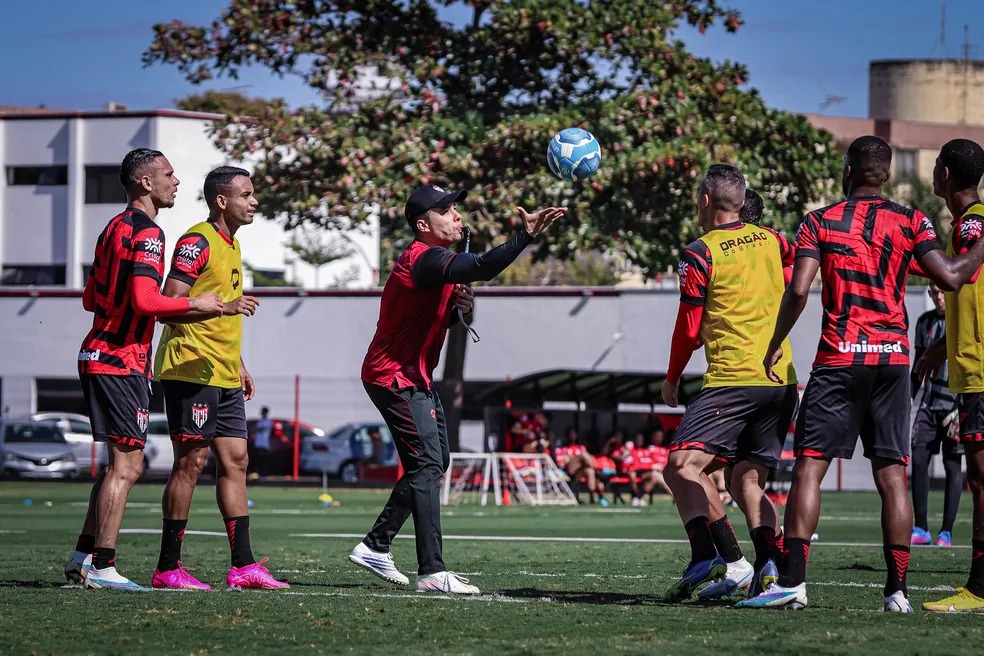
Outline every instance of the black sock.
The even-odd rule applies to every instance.
[[[95,538],[94,536],[85,534],[80,534],[77,540],[75,550],[87,554],[91,554],[94,548]]]
[[[115,565],[115,559],[116,549],[104,548],[95,547],[92,552],[92,565],[94,569],[105,569]]]
[[[727,517],[725,517],[708,524],[714,545],[717,551],[727,563],[733,563],[743,558],[743,554],[734,531]]]
[[[966,588],[974,595],[984,598],[984,540],[975,540],[972,540],[972,560],[969,578]]]
[[[887,567],[887,576],[886,585],[884,589],[884,596],[889,596],[900,590],[904,592],[907,597],[906,575],[910,557],[910,547],[907,545],[884,545],[883,552]]]
[[[249,516],[224,518],[228,538],[230,546],[232,566],[237,568],[252,564],[256,562],[251,551],[249,531]]]
[[[182,520],[164,519],[162,531],[161,548],[157,569],[162,572],[178,569],[181,556],[181,548],[185,530],[188,520]]]
[[[692,553],[691,558],[691,564],[698,562],[712,559],[717,555],[707,516],[701,516],[693,519],[686,523],[685,527],[691,546]]]
[[[809,539],[792,538],[786,537],[785,542],[785,554],[782,571],[779,582],[782,587],[794,587],[805,582],[808,561],[811,544]]]
[[[779,566],[779,558],[778,549],[776,545],[776,539],[775,530],[769,526],[760,526],[750,531],[750,535],[755,549],[755,558],[754,567],[756,571],[760,570],[770,558]]]

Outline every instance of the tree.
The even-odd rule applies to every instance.
[[[314,267],[315,271],[315,288],[320,288],[319,272],[323,266],[332,262],[349,257],[353,251],[341,239],[317,227],[306,228],[302,227],[294,230],[287,244],[288,248],[297,255],[300,260]],[[334,281],[332,286],[342,286],[351,280],[351,271],[347,271]]]
[[[581,250],[617,255],[651,276],[675,266],[681,247],[697,235],[692,198],[701,173],[711,162],[734,162],[767,200],[779,225],[792,228],[808,207],[828,194],[839,167],[831,135],[813,128],[804,117],[767,108],[756,91],[744,89],[749,73],[741,64],[696,58],[673,33],[684,21],[703,32],[720,23],[731,33],[742,26],[741,16],[715,0],[613,0],[585,2],[566,0],[364,0],[230,0],[230,6],[208,26],[193,26],[177,21],[157,25],[143,63],[174,65],[191,83],[236,76],[243,66],[262,66],[279,76],[297,76],[322,95],[321,105],[271,111],[246,126],[234,119],[216,127],[215,141],[230,159],[255,161],[257,188],[265,209],[291,227],[307,223],[324,224],[340,213],[359,220],[379,210],[383,239],[396,253],[407,239],[401,207],[410,189],[421,182],[440,182],[472,190],[464,204],[477,252],[516,229],[515,206],[567,205],[571,212],[535,246],[534,257],[567,259]],[[568,184],[550,175],[543,159],[547,141],[559,128],[579,125],[592,131],[603,146],[602,168],[588,181]],[[441,20],[438,10],[451,7],[472,12],[469,20],[454,24]],[[366,94],[370,79],[385,89],[399,88],[398,94]]]
[[[184,110],[225,115],[229,117],[262,117],[269,112],[278,112],[287,105],[283,98],[268,99],[246,96],[240,93],[232,91],[220,91],[208,90],[201,94],[196,94],[174,101],[177,107]]]
[[[470,0],[471,20],[455,25],[439,20],[439,7],[465,4],[453,1],[234,0],[209,27],[195,27],[176,21],[155,26],[156,35],[143,61],[175,65],[192,83],[237,74],[242,66],[260,65],[281,76],[298,76],[323,95],[323,105],[270,111],[247,128],[234,120],[216,130],[217,144],[232,158],[254,160],[263,206],[292,226],[307,222],[322,223],[334,211],[362,218],[378,203],[385,228],[403,230],[401,206],[409,189],[421,181],[440,181],[474,190],[465,202],[477,250],[515,229],[513,206],[568,205],[572,212],[537,246],[537,256],[567,257],[584,249],[620,254],[652,275],[675,264],[680,247],[696,235],[692,195],[701,171],[714,161],[733,161],[769,201],[780,221],[790,225],[827,192],[839,168],[832,138],[800,117],[767,108],[756,92],[742,89],[749,75],[742,65],[695,58],[672,33],[684,21],[703,31],[722,21],[728,31],[738,30],[743,20],[716,0],[572,2],[568,0]],[[590,181],[571,184],[552,177],[544,164],[545,143],[556,130],[572,125],[588,127],[605,147],[602,168]],[[372,69],[389,89],[399,79],[402,93],[356,103]]]

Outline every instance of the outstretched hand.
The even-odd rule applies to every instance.
[[[563,216],[567,211],[568,207],[549,207],[538,211],[532,214],[528,213],[523,207],[516,207],[518,212],[528,233],[534,237],[544,230],[557,219]]]

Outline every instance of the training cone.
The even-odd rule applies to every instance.
[[[502,502],[504,506],[511,506],[511,500],[509,488],[508,487],[503,489],[502,494]]]

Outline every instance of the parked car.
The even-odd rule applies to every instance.
[[[173,465],[174,457],[166,415],[162,413],[154,413],[149,416],[146,438],[145,474],[160,475],[169,475]]]
[[[323,431],[302,439],[300,454],[300,467],[301,471],[318,473],[325,472],[347,483],[359,482],[360,474],[360,464],[373,462],[385,466],[396,466],[398,457],[390,431],[386,424],[374,423],[351,423],[339,427],[327,434]],[[380,438],[376,443],[369,434],[373,430],[378,431]]]
[[[31,419],[17,420],[3,418],[0,422],[0,474],[8,474],[25,478],[75,478],[79,472],[78,464],[71,445],[67,442],[61,429],[55,422],[44,422]]]
[[[80,414],[61,412],[42,412],[32,415],[32,419],[38,421],[52,422],[58,425],[66,440],[71,446],[81,474],[87,475],[91,470],[93,447],[93,439],[89,417]],[[102,463],[106,461],[105,443],[95,442],[96,463]]]

